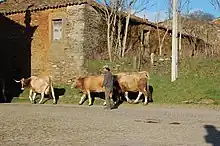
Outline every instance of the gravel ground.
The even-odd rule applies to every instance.
[[[111,111],[105,110],[100,106],[95,106],[61,105],[47,105],[15,104],[0,104],[0,145],[5,146],[28,145],[32,146],[38,145],[69,146],[67,145],[78,146],[144,146],[177,146],[182,145],[191,146],[203,146],[207,145],[220,146],[220,111],[218,110],[203,108],[170,107],[153,106],[153,105],[135,107],[129,106],[123,106]]]

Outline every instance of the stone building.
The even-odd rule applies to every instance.
[[[71,78],[74,74],[78,74],[83,71],[82,67],[84,63],[84,56],[85,58],[84,50],[89,50],[98,49],[101,45],[99,39],[102,39],[103,33],[100,28],[103,23],[98,23],[100,19],[92,5],[93,2],[79,0],[58,0],[54,1],[44,0],[34,0],[30,1],[22,0],[16,1],[12,0],[8,0],[2,3],[1,2],[0,11],[1,16],[0,18],[1,36],[0,34],[1,41],[1,45],[4,46],[5,50],[11,50],[10,56],[12,52],[15,58],[8,59],[6,64],[13,66],[13,70],[6,72],[13,76],[16,74],[27,77],[31,75],[45,75],[50,74],[55,77],[56,80],[61,80],[62,77]],[[22,56],[16,55],[17,53],[26,52],[26,56]],[[13,21],[13,24],[5,21],[5,19]],[[21,26],[24,30],[19,30]],[[20,31],[16,33],[12,30]]]
[[[55,81],[67,81],[77,74],[80,74],[86,70],[83,67],[86,59],[91,58],[100,58],[96,56],[105,54],[107,46],[106,39],[106,24],[103,20],[99,10],[101,6],[92,0],[28,0],[30,1],[22,0],[7,0],[0,4],[0,42],[5,51],[1,53],[4,59],[1,58],[1,63],[3,63],[4,69],[1,73],[4,77],[20,79],[22,77],[27,77],[31,75],[52,75]],[[166,31],[166,28],[162,27],[158,27],[154,24],[132,15],[130,24],[127,45],[129,49],[127,55],[131,55],[138,51],[140,44],[140,27],[144,32],[144,37],[149,39],[144,42],[147,54],[151,52],[158,53],[158,33],[157,28],[163,35]],[[163,54],[171,55],[171,30],[170,30],[164,42],[164,50]],[[183,34],[183,40],[187,44],[183,49],[185,48],[189,49],[190,41],[188,36]],[[147,37],[149,31],[151,32],[149,37]],[[147,41],[149,44],[145,45]]]

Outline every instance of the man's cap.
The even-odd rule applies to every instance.
[[[108,65],[104,65],[103,68],[104,69],[105,68],[109,68],[110,69]]]

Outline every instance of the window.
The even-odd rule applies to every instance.
[[[53,28],[53,32],[52,30],[53,36],[52,34],[53,40],[58,40],[62,39],[62,23],[63,23],[62,19],[54,19],[52,20]]]

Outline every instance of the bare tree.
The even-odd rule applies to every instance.
[[[98,2],[102,4],[104,8],[103,11],[104,17],[106,21],[107,27],[107,43],[109,58],[111,62],[112,60],[112,56],[114,55],[118,57],[119,58],[123,58],[128,50],[127,42],[128,30],[131,16],[141,12],[145,10],[145,8],[146,10],[150,0],[97,0]],[[124,27],[124,30],[121,29]]]
[[[167,34],[169,29],[167,27],[166,31],[163,36],[161,40],[161,36],[159,26],[160,13],[158,9],[158,11],[156,17],[156,23],[157,29],[158,41],[159,53],[160,57],[162,54],[162,50],[165,38]]]
[[[211,3],[215,8],[220,10],[220,0],[210,0]]]
[[[124,7],[123,9],[126,13],[126,19],[125,28],[124,35],[122,43],[122,52],[121,56],[123,57],[125,56],[126,44],[127,40],[128,28],[130,20],[131,15],[134,15],[145,10],[146,8],[147,10],[147,5],[149,4],[149,0],[125,0]]]
[[[112,55],[113,45],[115,30],[117,16],[120,6],[120,1],[122,0],[98,0],[98,2],[102,4],[104,8],[103,12],[105,20],[106,20],[107,26],[107,45],[109,57],[109,60],[112,61]]]

